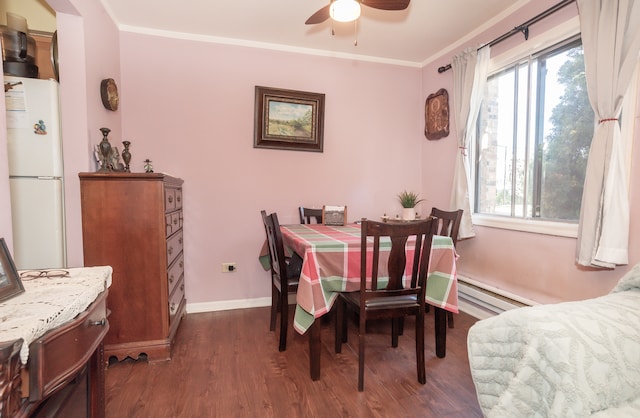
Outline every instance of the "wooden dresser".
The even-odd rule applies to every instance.
[[[117,173],[80,173],[83,241],[85,266],[108,265],[113,266],[113,280],[108,299],[110,330],[105,339],[105,357],[121,360],[127,357],[136,359],[144,353],[149,362],[169,360],[177,331],[186,306],[184,281],[182,180],[162,173]]]

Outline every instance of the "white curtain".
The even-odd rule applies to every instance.
[[[487,45],[478,51],[477,48],[467,48],[452,59],[451,65],[454,77],[453,92],[453,104],[458,136],[458,146],[459,150],[456,160],[453,188],[450,205],[452,210],[463,209],[463,216],[459,231],[459,239],[469,238],[475,236],[472,222],[469,187],[470,171],[467,151],[470,144],[474,144],[476,132],[475,127],[487,78],[490,49]]]
[[[590,102],[595,112],[596,124],[590,150],[585,178],[578,237],[576,261],[581,265],[611,268],[628,263],[628,246],[629,226],[628,169],[624,152],[624,142],[632,138],[622,138],[618,121],[624,96],[635,68],[640,48],[640,0],[577,0],[585,61],[587,85]]]

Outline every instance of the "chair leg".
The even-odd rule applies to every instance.
[[[270,327],[270,331],[274,331],[276,326],[276,320],[279,303],[279,292],[275,286],[272,286],[272,297],[271,308]]]
[[[448,311],[447,314],[448,327],[450,328],[454,328],[454,320],[453,313]]]
[[[359,361],[358,384],[358,391],[363,392],[364,390],[364,369],[365,347],[366,322],[362,317],[359,320],[359,356],[358,354]]]
[[[439,358],[444,358],[446,354],[446,312],[448,312],[443,309],[435,306],[434,311],[434,322],[435,334],[436,356]]]
[[[288,327],[288,294],[284,294],[280,293],[280,316],[281,314],[280,327],[279,351],[286,351],[286,343]]]
[[[398,335],[403,335],[404,325],[404,316],[398,318]]]
[[[339,295],[336,301],[335,330],[335,353],[341,353],[341,349],[343,340],[343,333],[345,332],[343,324],[344,322],[343,318],[344,316],[344,304]]]
[[[398,345],[398,335],[400,335],[400,331],[401,325],[404,319],[404,317],[397,317],[391,319],[392,325],[392,333],[391,343],[392,347],[396,348]]]
[[[424,312],[418,312],[416,319],[416,354],[417,372],[418,382],[422,384],[426,384],[426,368],[425,361],[424,338]]]
[[[345,301],[342,301],[343,305],[342,329],[342,343],[348,343],[348,322],[351,318],[350,316],[354,311],[348,309]]]

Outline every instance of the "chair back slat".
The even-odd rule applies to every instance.
[[[284,251],[284,245],[278,219],[276,212],[269,215],[262,209],[261,213],[263,217],[269,250],[269,253],[273,278],[282,282],[286,282],[286,261]]]
[[[323,213],[323,209],[306,208],[300,205],[299,209],[300,223],[303,224],[309,224],[313,223],[312,220],[315,220],[315,223],[320,224],[324,223],[322,217]]]
[[[415,293],[424,295],[424,282],[426,278],[431,248],[432,237],[436,232],[437,223],[435,219],[429,219],[422,221],[407,223],[388,223],[372,221],[362,219],[361,256],[361,266],[367,266],[361,269],[361,297],[364,301],[369,298],[396,296]],[[380,245],[389,245],[389,242],[391,246],[386,263],[388,278],[388,282],[384,289],[378,289],[381,257]],[[410,247],[413,251],[413,260],[410,266],[410,279],[405,282],[403,278],[407,269],[407,251]]]
[[[433,207],[430,215],[438,219],[438,229],[437,234],[439,235],[451,237],[455,246],[456,245],[461,221],[463,213],[462,209],[451,211],[446,211]]]

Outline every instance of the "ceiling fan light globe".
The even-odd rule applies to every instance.
[[[356,20],[360,16],[361,12],[361,7],[358,1],[352,0],[336,0],[331,3],[330,10],[330,15],[333,20],[340,22],[350,22]]]

